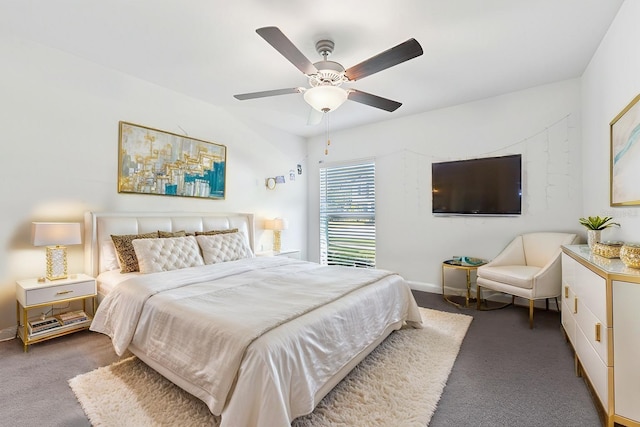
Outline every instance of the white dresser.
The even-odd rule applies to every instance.
[[[563,246],[562,263],[562,278],[563,284],[562,325],[575,351],[576,357],[576,374],[585,376],[594,390],[607,417],[607,426],[612,426],[616,423],[628,426],[640,426],[640,370],[637,365],[640,360],[640,311],[638,307],[640,300],[640,270],[628,268],[618,259],[608,259],[592,254],[586,245]]]

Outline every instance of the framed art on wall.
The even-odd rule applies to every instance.
[[[119,125],[119,155],[118,192],[219,199],[225,199],[226,157],[226,146],[143,126],[121,121]]]
[[[640,205],[640,169],[640,102],[640,95],[638,95],[611,121],[610,126],[611,151],[610,158],[610,206]]]

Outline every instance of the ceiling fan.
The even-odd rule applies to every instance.
[[[413,38],[402,43],[347,69],[338,63],[327,59],[328,55],[332,53],[334,48],[334,42],[330,40],[321,40],[316,43],[316,50],[324,59],[312,64],[289,39],[276,27],[264,27],[256,30],[258,34],[308,77],[310,88],[298,87],[257,92],[234,95],[237,100],[244,100],[296,93],[303,93],[304,99],[314,110],[324,113],[334,110],[344,103],[347,99],[391,112],[403,105],[398,102],[354,89],[340,87],[345,82],[355,81],[419,56],[424,54],[420,44]]]

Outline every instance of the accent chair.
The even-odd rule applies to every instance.
[[[579,240],[577,234],[556,232],[537,232],[519,235],[494,259],[477,269],[477,308],[481,310],[490,308],[482,308],[481,288],[488,289],[512,295],[511,302],[494,308],[502,308],[515,303],[515,297],[521,297],[529,300],[529,327],[533,329],[534,300],[545,299],[548,310],[548,298],[555,298],[559,310],[557,297],[561,294],[562,285],[561,268],[561,246],[575,243]]]

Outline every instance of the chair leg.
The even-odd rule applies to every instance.
[[[547,297],[545,300],[545,308],[547,312],[549,309],[549,300]]]
[[[530,329],[533,329],[533,322],[534,304],[534,300],[529,300],[529,325]]]
[[[497,306],[491,307],[488,306],[488,301],[485,300],[485,305],[483,308],[481,305],[482,298],[481,297],[481,287],[477,285],[477,295],[476,293],[477,301],[477,309],[479,310],[486,311],[490,311],[504,308],[509,306],[514,305],[515,300],[515,296],[512,296],[512,301],[508,303],[504,303]]]
[[[559,298],[555,297],[556,307],[558,312],[560,312],[559,304],[558,299]]]

